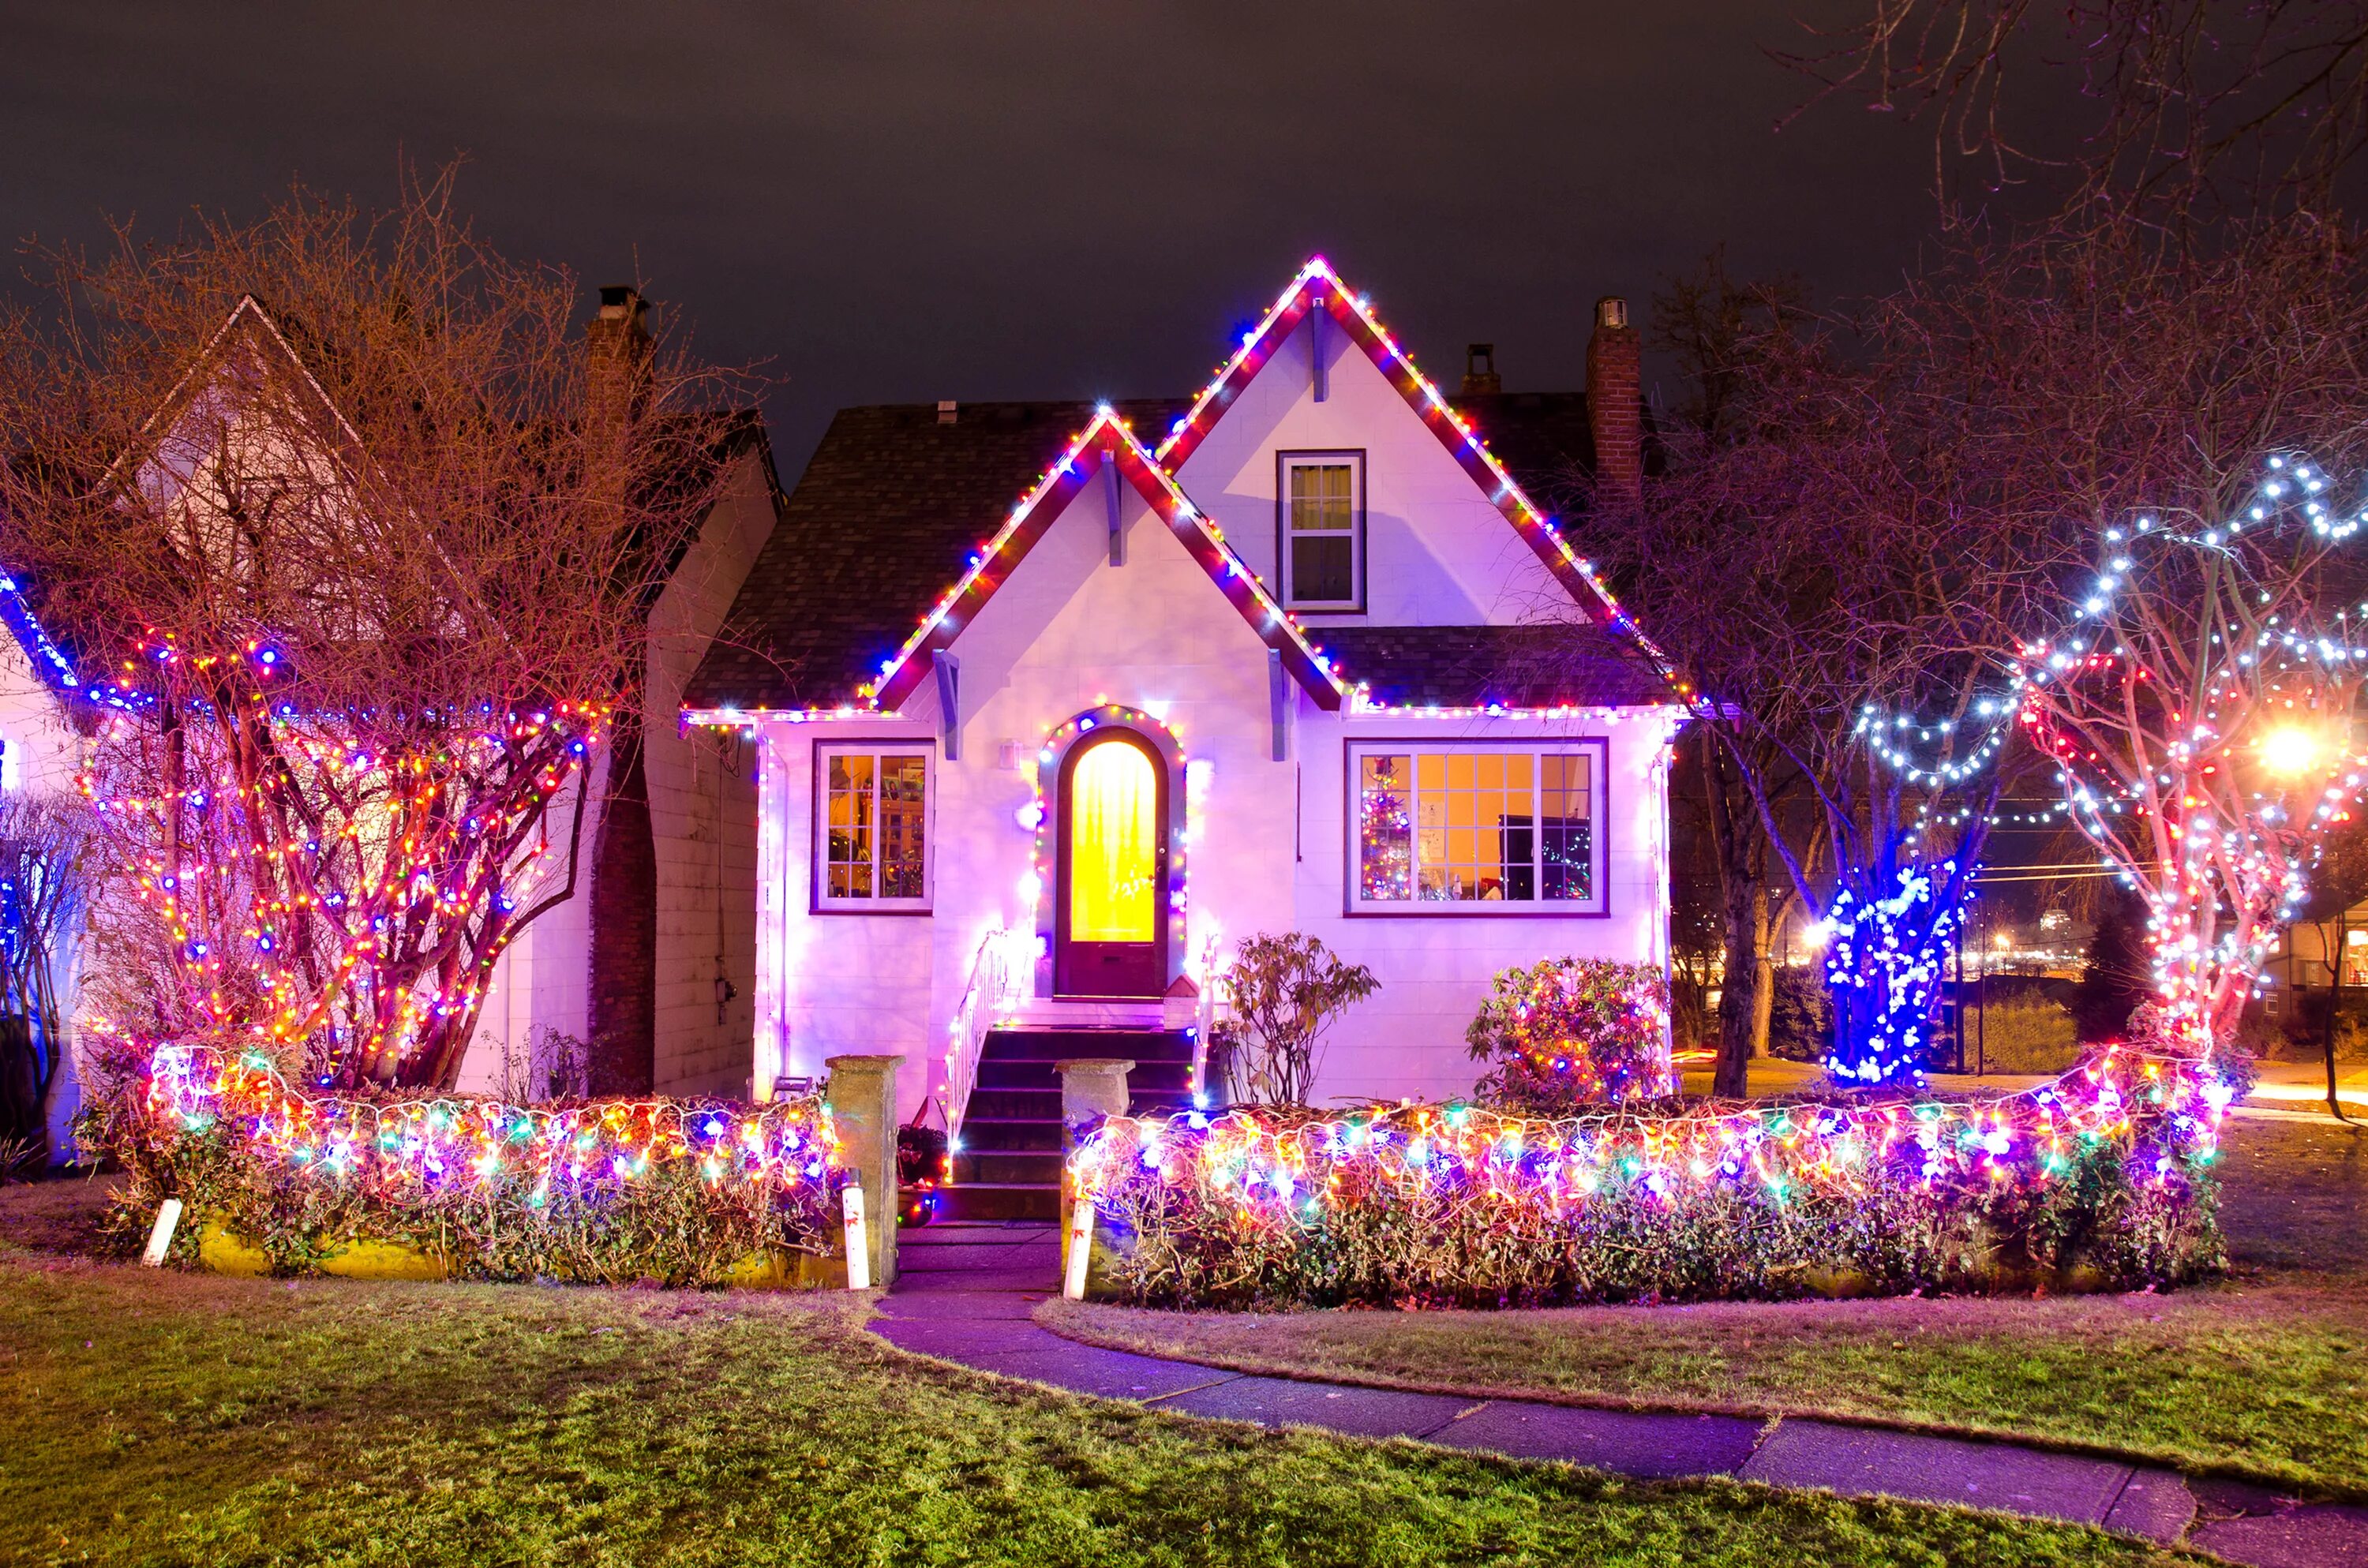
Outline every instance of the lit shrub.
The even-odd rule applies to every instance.
[[[1554,1115],[1585,1105],[1672,1096],[1678,1088],[1668,1040],[1668,992],[1666,972],[1658,966],[1595,959],[1556,958],[1500,971],[1466,1035],[1473,1057],[1493,1064],[1479,1085],[1478,1095],[1487,1104]]]

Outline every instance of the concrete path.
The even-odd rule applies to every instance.
[[[1313,1427],[1364,1437],[1401,1437],[1526,1460],[1561,1460],[1647,1479],[1713,1475],[1931,1503],[1958,1504],[2086,1524],[2167,1543],[2183,1543],[2256,1568],[2368,1568],[2368,1507],[2302,1503],[2256,1486],[2184,1477],[2169,1470],[1998,1443],[1950,1438],[1810,1419],[1776,1420],[1593,1410],[1531,1401],[1453,1397],[1257,1375],[1082,1345],[1033,1324],[1030,1314],[1053,1290],[1059,1254],[1051,1225],[935,1225],[899,1235],[901,1274],[871,1327],[894,1346],[984,1370],[1187,1415]]]

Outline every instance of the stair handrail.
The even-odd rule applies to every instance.
[[[1218,938],[1212,935],[1205,942],[1201,957],[1190,1084],[1190,1091],[1196,1104],[1201,1104],[1207,1089],[1206,1077],[1209,1040],[1224,1004],[1219,991],[1224,983],[1224,971],[1217,966]]]
[[[985,1038],[1022,994],[1019,978],[1026,971],[1016,952],[1019,935],[998,926],[985,933],[979,945],[962,1004],[951,1024],[944,1107],[950,1151],[960,1148],[960,1132],[975,1084],[979,1060]]]

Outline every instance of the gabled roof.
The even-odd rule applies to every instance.
[[[1515,625],[1385,627],[1367,625],[1327,628],[1322,641],[1336,672],[1357,687],[1360,702],[1395,708],[1521,709],[1644,706],[1671,701],[1671,692],[1657,674],[1609,636],[1554,622]]]
[[[1170,529],[1263,642],[1281,655],[1284,665],[1322,709],[1337,710],[1347,692],[1305,637],[1166,470],[1160,468],[1116,411],[1104,405],[1049,468],[956,585],[942,597],[867,691],[882,710],[896,709],[924,676],[936,651],[951,645],[1071,502],[1106,463],[1117,463],[1119,472]]]
[[[1095,403],[1070,402],[963,403],[947,424],[932,404],[858,406],[838,410],[796,484],[720,631],[685,691],[685,706],[695,710],[799,710],[848,704],[908,638],[951,584],[957,582],[1014,506],[1095,416]],[[1161,429],[1181,411],[1181,402],[1168,400],[1114,403],[1120,417]]]
[[[1667,674],[1669,664],[1630,619],[1585,558],[1574,551],[1551,516],[1535,505],[1507,466],[1491,451],[1476,428],[1416,366],[1409,353],[1383,328],[1364,298],[1354,294],[1320,255],[1307,263],[1162,442],[1156,455],[1170,473],[1178,472],[1234,398],[1255,378],[1277,347],[1312,310],[1323,310],[1354,340],[1581,607],[1595,611],[1611,629],[1634,642],[1657,669]]]
[[[926,668],[926,654],[945,643],[936,619],[950,612],[963,625],[1035,537],[1025,526],[1053,488],[1083,483],[1061,465],[1079,460],[1073,433],[1095,419],[1092,404],[1053,403],[962,404],[946,423],[929,404],[842,409],[835,418],[684,699],[687,710],[705,715],[897,704]],[[1594,459],[1583,394],[1498,394],[1464,401],[1504,432],[1501,456],[1480,439],[1473,415],[1446,400],[1320,256],[1303,269],[1194,400],[1118,403],[1116,419],[1133,428],[1166,430],[1144,475],[1123,470],[1141,493],[1169,492],[1164,520],[1192,503],[1175,483],[1185,460],[1292,329],[1320,307],[1356,341],[1566,590],[1603,642],[1571,665],[1603,672],[1566,700],[1597,704],[1679,700],[1666,664],[1537,501],[1572,490]],[[1217,551],[1203,560],[1244,612],[1265,637],[1269,610],[1295,672],[1337,688],[1322,651],[1281,610],[1194,508],[1184,514]],[[1435,639],[1422,646],[1461,664],[1478,645]],[[1391,682],[1410,676],[1404,656],[1391,665]],[[1346,629],[1326,626],[1322,642],[1338,642]]]

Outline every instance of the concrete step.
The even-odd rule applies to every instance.
[[[1058,1222],[1060,1192],[1057,1186],[1031,1183],[969,1183],[944,1188],[939,1195],[939,1222],[1016,1221],[1019,1220]]]
[[[1018,1184],[1057,1186],[1061,1178],[1064,1157],[1057,1144],[1050,1149],[1009,1151],[971,1148],[955,1157],[953,1186]]]
[[[965,1153],[1059,1150],[1062,1140],[1062,1128],[1057,1119],[979,1117],[974,1115],[965,1119],[962,1136]]]

